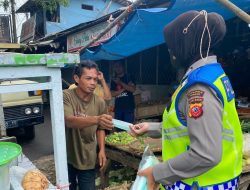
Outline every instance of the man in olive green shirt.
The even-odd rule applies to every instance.
[[[105,133],[104,129],[112,130],[113,126],[111,116],[106,114],[106,106],[103,99],[94,94],[98,79],[98,67],[93,61],[85,61],[75,67],[73,75],[75,81],[77,85],[77,88],[64,90],[64,108],[66,132],[67,156],[70,186],[70,190],[76,190],[77,186],[81,190],[95,190],[95,165],[97,156],[96,147],[98,142],[99,148],[98,158],[100,167],[103,167],[106,161],[105,150]]]

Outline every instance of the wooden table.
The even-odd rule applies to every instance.
[[[118,146],[106,145],[106,155],[108,159],[108,163],[105,168],[100,174],[101,180],[101,188],[107,187],[108,186],[109,172],[111,168],[111,162],[114,161],[121,163],[122,165],[130,167],[136,170],[138,170],[139,165],[143,153],[141,152],[135,152],[128,146]],[[248,187],[250,183],[250,166],[248,166],[243,168],[242,177],[241,175],[240,182],[240,190],[247,190]],[[156,156],[160,159],[161,159],[161,154],[157,153],[155,153]]]
[[[250,183],[250,166],[247,166],[243,167],[242,175],[240,179],[240,184],[239,189],[242,190],[247,190]]]
[[[136,151],[128,146],[119,146],[107,145],[106,143],[106,155],[108,160],[106,165],[103,171],[101,173],[100,171],[101,184],[101,188],[104,188],[108,186],[109,174],[109,172],[111,168],[111,162],[114,161],[118,162],[125,166],[135,169],[137,171],[139,167],[139,166],[143,153],[142,151]],[[159,152],[154,152],[155,156],[157,156],[157,158],[161,160],[161,153]]]
[[[237,112],[240,119],[250,119],[250,108],[237,108]]]
[[[100,171],[101,184],[101,188],[104,188],[109,186],[109,172],[111,169],[111,162],[114,161],[121,163],[122,165],[130,167],[136,170],[138,169],[139,163],[140,163],[142,154],[133,152],[128,146],[115,146],[107,145],[106,143],[105,151],[106,149],[107,163],[105,167],[102,171]]]

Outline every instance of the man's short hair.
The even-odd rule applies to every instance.
[[[93,61],[89,60],[85,60],[83,61],[82,61],[78,64],[75,65],[73,72],[73,76],[76,75],[80,78],[82,76],[84,68],[89,69],[93,69],[93,68],[97,70],[98,72],[99,70],[98,65]],[[79,85],[76,82],[74,83],[77,85]]]

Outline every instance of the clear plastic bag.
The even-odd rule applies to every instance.
[[[139,165],[138,171],[143,170],[151,166],[153,166],[160,162],[159,161],[155,155],[154,155],[152,151],[150,151],[149,146],[146,146],[146,147],[143,154],[142,159]],[[130,190],[147,190],[147,181],[146,177],[137,175],[135,180]]]

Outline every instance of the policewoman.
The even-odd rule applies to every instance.
[[[163,162],[138,172],[138,175],[147,176],[148,189],[152,190],[156,188],[156,184],[161,184],[161,189],[175,190],[180,189],[187,190],[196,189],[219,190],[237,189],[239,185],[239,177],[242,171],[242,134],[240,125],[235,106],[235,99],[234,92],[228,78],[222,68],[212,50],[221,42],[225,35],[226,31],[226,26],[222,17],[215,13],[208,13],[205,11],[189,11],[179,16],[164,28],[164,34],[172,62],[176,67],[185,68],[186,72],[177,89],[172,96],[172,100],[170,106],[164,111],[162,123],[152,123],[146,122],[130,126],[132,135],[141,135],[145,133],[152,137],[162,136],[162,154]]]

